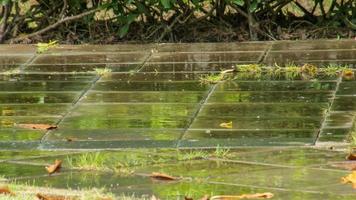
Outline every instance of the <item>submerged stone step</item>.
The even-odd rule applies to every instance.
[[[119,102],[128,103],[148,103],[150,102],[155,103],[159,102],[166,103],[199,103],[204,97],[204,92],[196,92],[166,91],[154,92],[150,91],[146,92],[145,91],[139,92],[135,91],[125,92],[93,92],[88,93],[82,103],[101,103],[99,102],[106,103],[121,103]]]

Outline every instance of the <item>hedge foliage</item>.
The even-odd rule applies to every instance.
[[[295,30],[301,29],[306,30],[311,29],[317,33],[327,34],[336,30],[340,30],[354,36],[356,29],[356,0],[350,0],[60,0],[0,0],[0,42],[31,42],[46,39],[59,39],[63,41],[86,42],[90,41],[95,43],[123,40],[148,41],[200,41],[199,37],[211,41],[248,39],[252,40],[263,39],[273,40],[294,38]],[[311,33],[303,33],[308,37]]]

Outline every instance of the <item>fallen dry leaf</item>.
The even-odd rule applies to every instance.
[[[246,199],[268,199],[273,197],[274,195],[271,193],[267,192],[265,193],[248,194],[236,195],[228,195],[214,196],[209,199],[211,200],[229,200]]]
[[[356,170],[356,161],[345,161],[343,162],[339,162],[331,163],[329,164],[333,167],[349,170]]]
[[[100,197],[96,200],[114,200],[110,197]]]
[[[218,126],[225,128],[232,129],[232,121],[228,122],[219,123],[221,124]]]
[[[57,129],[57,126],[56,125],[42,124],[17,124],[17,127],[28,129],[32,129],[45,130],[50,130]]]
[[[67,196],[57,195],[47,194],[43,194],[37,193],[36,196],[39,200],[73,200],[75,199]]]
[[[356,171],[353,171],[353,172],[345,177],[342,177],[342,183],[347,184],[345,183],[350,183],[352,184],[352,188],[356,189]]]
[[[77,140],[77,138],[71,137],[67,137],[65,138],[67,142],[71,142]]]
[[[157,197],[153,195],[150,200],[159,200],[159,198],[157,198]]]
[[[45,167],[48,173],[51,174],[52,174],[58,171],[61,167],[62,161],[60,160],[55,160],[55,163],[52,165],[48,165],[50,166]]]
[[[14,195],[16,194],[14,193],[10,190],[8,186],[3,186],[5,187],[0,187],[0,194],[7,195],[15,196]]]
[[[192,200],[194,199],[190,197],[186,197],[185,195],[184,200]]]
[[[347,80],[353,80],[355,77],[354,71],[351,69],[345,69],[342,74],[343,78]]]
[[[169,181],[176,180],[179,178],[171,176],[166,174],[154,172],[149,176],[152,178],[160,180],[164,180]]]
[[[356,154],[351,153],[345,158],[348,160],[356,160]]]
[[[199,200],[210,200],[210,197],[207,195],[206,195]]]

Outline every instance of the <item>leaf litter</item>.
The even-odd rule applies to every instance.
[[[150,176],[152,178],[159,180],[169,181],[178,180],[179,178],[168,175],[163,173],[153,172],[152,173]]]
[[[49,175],[53,174],[54,173],[59,171],[61,167],[62,161],[60,160],[55,160],[55,163],[51,165],[45,167]]]
[[[228,122],[224,122],[222,124],[221,122],[219,126],[223,128],[232,129],[233,127],[232,121]]]
[[[21,128],[30,129],[45,130],[53,130],[59,128],[55,125],[45,124],[17,124],[16,126]]]
[[[5,195],[15,196],[15,193],[10,190],[8,186],[2,186],[4,187],[0,187],[0,194]]]
[[[231,200],[248,199],[269,199],[273,197],[274,195],[274,194],[269,192],[265,192],[265,193],[246,194],[238,195],[221,195],[209,197],[208,195],[203,196],[205,197],[200,198],[200,200]],[[185,200],[193,200],[193,198],[185,197]]]
[[[352,171],[352,173],[346,176],[341,178],[342,183],[344,184],[348,184],[348,183],[352,184],[352,188],[355,189],[356,189],[356,171]]]

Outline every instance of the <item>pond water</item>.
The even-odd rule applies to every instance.
[[[65,188],[109,187],[111,192],[144,195],[157,194],[175,196],[174,191],[182,190],[197,195],[210,192],[223,193],[233,190],[240,193],[265,191],[270,189],[279,195],[277,199],[293,199],[338,198],[342,195],[354,195],[353,190],[334,184],[335,179],[345,175],[346,171],[325,164],[330,160],[334,162],[342,160],[344,156],[340,152],[313,148],[344,145],[351,141],[351,133],[355,128],[356,104],[356,80],[342,80],[338,77],[318,77],[311,79],[290,79],[281,77],[273,79],[239,77],[212,84],[202,83],[200,78],[208,74],[216,74],[237,64],[283,65],[292,62],[298,65],[310,63],[322,68],[330,64],[345,65],[356,70],[356,41],[337,41],[241,43],[211,44],[170,44],[97,46],[93,45],[71,46],[60,46],[38,55],[34,46],[27,45],[0,45],[0,147],[3,151],[0,155],[0,174],[10,179],[42,186]],[[68,150],[90,150],[125,149],[116,155],[125,161],[126,148],[163,148],[156,153],[168,160],[163,164],[135,168],[135,175],[123,176],[113,173],[69,170],[57,176],[43,176],[43,166],[55,158],[67,159],[73,152]],[[217,146],[234,148],[233,157],[221,164],[215,160],[200,160],[176,163],[170,152],[175,148],[216,148]],[[196,179],[192,182],[156,183],[141,174],[162,170],[173,175],[200,178],[209,177],[209,181],[197,184]],[[57,129],[48,130],[26,129],[18,124],[45,124],[58,125]],[[145,157],[153,152],[144,150],[137,157]],[[332,193],[324,194],[325,189]],[[231,125],[224,128],[223,123]]]

